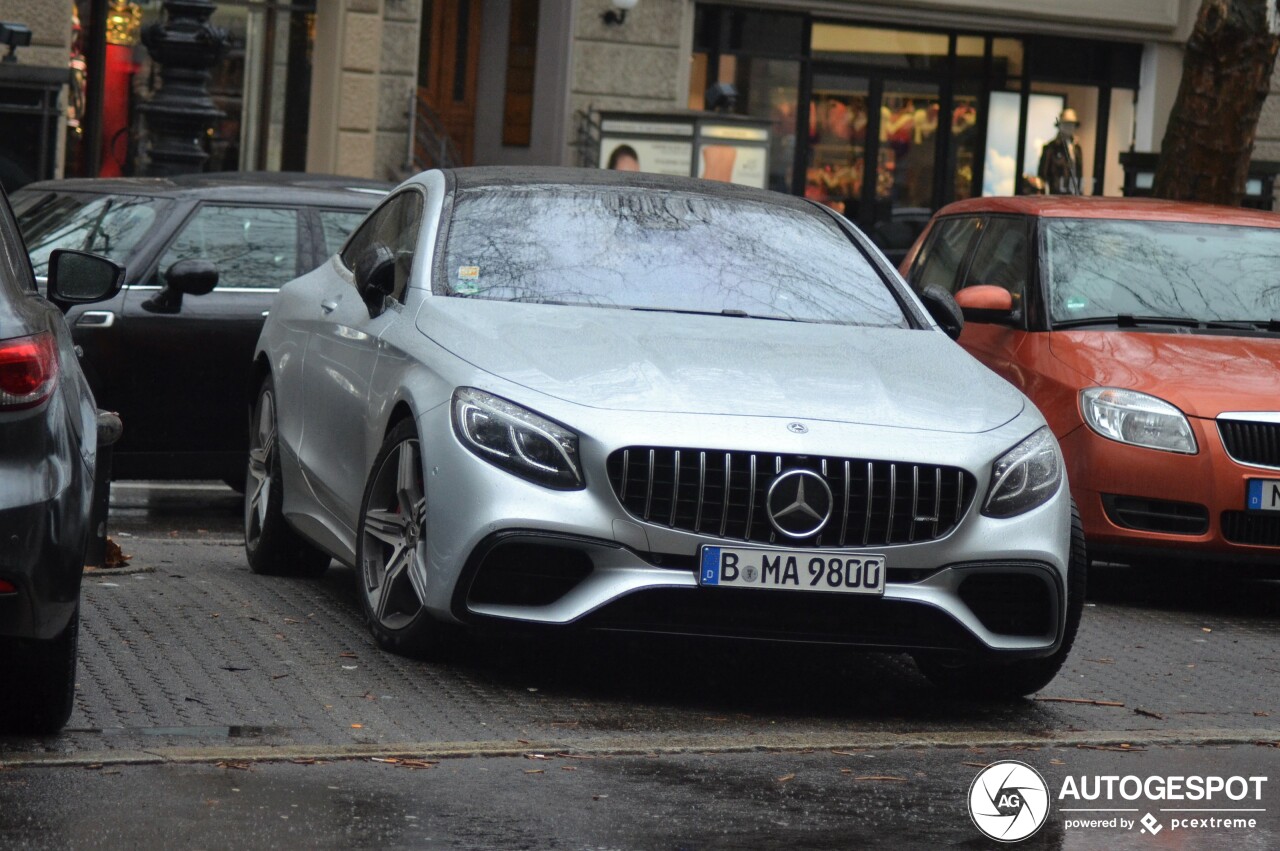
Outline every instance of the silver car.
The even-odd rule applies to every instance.
[[[1082,610],[1086,561],[1058,447],[1040,414],[1021,394],[965,354],[933,319],[958,335],[958,311],[945,293],[927,291],[923,307],[869,242],[840,216],[802,199],[717,183],[604,171],[488,168],[425,172],[405,182],[375,210],[326,264],[281,289],[257,346],[245,526],[248,560],[258,574],[316,575],[334,559],[356,569],[362,605],[376,641],[395,652],[421,652],[452,634],[449,625],[515,623],[829,643],[911,652],[926,675],[944,687],[993,696],[1031,693],[1052,680],[1070,648]]]

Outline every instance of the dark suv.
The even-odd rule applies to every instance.
[[[38,293],[34,275],[6,197],[0,191],[0,733],[50,733],[62,728],[71,712],[74,687],[79,595],[86,545],[100,518],[91,517],[99,441],[97,409],[80,365],[63,313],[70,306],[114,297],[122,285],[123,269],[106,259],[76,251],[60,251],[50,258],[47,297]]]

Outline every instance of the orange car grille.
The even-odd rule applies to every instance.
[[[976,481],[967,471],[953,467],[830,457],[651,447],[631,447],[613,452],[606,463],[612,488],[629,514],[641,520],[689,532],[753,542],[805,547],[878,546],[937,540],[955,529],[972,500]],[[833,496],[831,518],[817,535],[795,541],[776,534],[765,511],[769,487],[780,472],[804,468],[823,476]]]
[[[1280,467],[1280,423],[1232,420],[1218,420],[1218,429],[1224,446],[1229,455],[1238,462],[1271,467]]]

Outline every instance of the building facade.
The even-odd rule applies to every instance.
[[[1119,194],[1123,185],[1122,152],[1157,152],[1181,76],[1181,48],[1190,32],[1200,0],[764,0],[640,0],[622,17],[608,0],[221,0],[211,20],[228,33],[230,48],[209,86],[223,114],[210,134],[208,169],[302,170],[391,179],[437,163],[597,165],[600,113],[687,114],[708,108],[704,95],[714,84],[731,84],[738,97],[721,108],[768,122],[767,186],[829,203],[868,229],[896,227],[959,197],[1020,192],[1034,183],[1041,148],[1056,132],[1054,120],[1068,107],[1078,115],[1084,194]],[[68,20],[100,0],[0,0],[0,19],[25,21],[35,32],[34,44],[19,53],[22,65],[64,67],[76,48]],[[127,173],[145,163],[145,130],[135,108],[155,93],[156,72],[137,40],[119,48],[128,101],[127,133],[103,140],[105,158]],[[62,92],[65,117],[49,171],[79,174],[75,131],[81,99],[74,81]],[[1280,97],[1270,99],[1260,122],[1255,159],[1280,159]],[[135,9],[142,27],[165,17],[161,0],[105,0],[114,10]]]

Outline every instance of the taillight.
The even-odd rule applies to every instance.
[[[37,335],[0,341],[0,409],[20,409],[38,405],[50,396],[55,386],[58,372],[57,343],[51,332]]]

